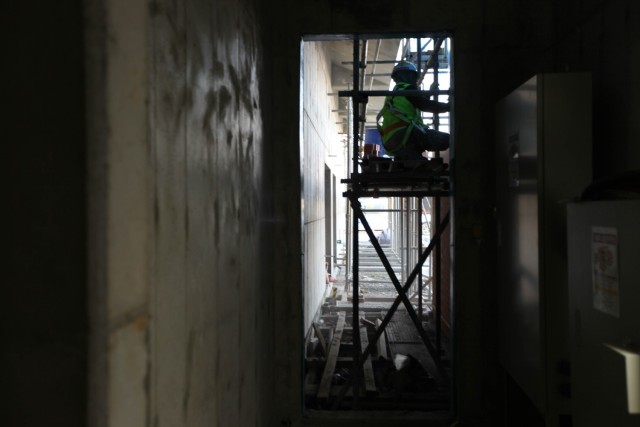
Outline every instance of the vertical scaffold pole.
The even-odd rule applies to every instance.
[[[351,227],[352,223],[351,212],[347,205],[345,223],[346,233],[346,254],[345,283],[344,290],[348,292],[350,288],[348,275],[352,270],[352,254],[353,242],[350,241]],[[351,123],[351,117],[350,115],[352,107],[352,103],[350,99],[347,99],[347,107],[348,111],[347,118],[347,146],[345,158],[345,163],[347,166],[347,176],[351,176],[351,167],[349,153],[350,155],[351,139],[349,130]]]
[[[360,374],[360,357],[361,353],[359,319],[359,221],[358,216],[353,214],[353,273],[352,277],[353,283],[352,296],[353,314],[352,323],[353,345],[354,350],[353,357],[353,406],[356,410],[359,406]],[[359,138],[359,109],[360,105],[359,100],[359,80],[360,76],[359,47],[359,37],[355,35],[353,50],[353,61],[354,65],[353,76],[353,88],[354,94],[353,103],[353,140],[354,144],[353,157],[353,173],[358,174]],[[359,205],[359,201],[354,202]]]
[[[442,246],[439,238],[435,245],[434,275],[435,277],[435,312],[436,346],[438,357],[441,355],[441,277],[441,250]],[[440,235],[441,231],[440,226],[441,203],[440,196],[435,196],[435,214],[436,234]]]
[[[433,55],[435,56],[435,60],[433,62],[433,72],[434,74],[433,89],[437,90],[439,89],[439,47],[441,46],[441,43],[435,44],[435,40],[434,40],[434,51]],[[439,117],[439,113],[434,113],[434,129],[439,131],[440,122]],[[433,97],[435,101],[439,101],[439,97],[437,94]],[[438,49],[435,49],[437,46]]]
[[[359,114],[360,116],[359,107],[360,109],[359,94],[360,66],[359,59],[359,38],[356,34],[354,38],[353,53],[353,86],[352,109],[353,150],[353,157],[352,174],[358,174],[359,139]]]
[[[416,201],[418,216],[418,254],[422,254],[423,249],[422,244],[422,229],[423,225],[422,218],[422,198],[418,197]],[[423,320],[423,298],[422,294],[423,290],[423,279],[422,268],[421,266],[418,276],[418,300],[419,318],[422,323]]]
[[[435,279],[436,319],[436,347],[439,357],[441,354],[441,302],[441,254],[442,246],[439,239],[435,248]],[[443,39],[434,39],[434,44],[433,57],[430,61],[433,66],[433,71],[434,77],[432,89],[438,90],[439,86],[439,52]],[[435,207],[436,227],[439,227],[440,221],[441,200],[440,197],[435,197]],[[434,129],[439,131],[440,122],[439,117],[439,113],[434,113]],[[433,100],[440,101],[437,93]],[[440,152],[436,151],[436,157],[440,157]]]

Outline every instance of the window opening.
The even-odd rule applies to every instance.
[[[302,138],[304,186],[305,280],[316,281],[307,273],[316,271],[313,245],[325,249],[322,291],[305,283],[305,302],[304,395],[305,409],[334,411],[357,410],[413,410],[447,418],[453,414],[451,347],[453,340],[450,315],[449,240],[449,149],[427,151],[419,158],[408,158],[384,149],[380,113],[393,97],[428,96],[430,100],[446,106],[443,110],[432,109],[411,119],[423,123],[428,129],[449,134],[449,144],[453,143],[451,106],[454,94],[452,84],[452,39],[446,32],[401,36],[360,35],[330,40],[319,37],[307,38],[303,44]],[[335,242],[313,242],[313,223],[319,218],[315,209],[313,184],[314,162],[322,165],[322,182],[330,186],[330,175],[345,177],[334,188],[321,191],[325,202],[331,204],[337,215],[330,215],[328,206],[323,206],[324,220],[325,239],[334,238]],[[391,74],[402,60],[417,72],[417,87],[397,86]]]

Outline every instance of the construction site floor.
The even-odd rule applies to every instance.
[[[346,276],[331,285],[327,297],[308,340],[305,368],[305,408],[315,410],[403,410],[447,413],[450,407],[450,384],[448,378],[441,378],[432,356],[420,336],[405,307],[400,305],[385,328],[368,361],[361,367],[358,397],[354,397],[352,384],[354,379],[353,305],[350,292],[345,285]],[[391,283],[372,281],[369,287],[363,283],[362,288],[364,292],[359,303],[361,341],[361,352],[372,341],[379,325],[386,315],[397,293]],[[446,336],[441,339],[440,359],[450,378]],[[431,342],[435,344],[435,334],[429,316],[423,316],[422,324]],[[429,304],[425,301],[426,313]]]

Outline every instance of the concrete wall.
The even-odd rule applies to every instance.
[[[570,71],[590,71],[593,76],[594,134],[594,178],[601,178],[640,168],[640,120],[640,72],[640,25],[640,3],[628,0],[561,2],[555,6],[556,20],[556,37],[553,44],[554,66],[557,70]]]
[[[264,84],[259,7],[249,1],[223,5],[204,1],[158,2],[151,4],[115,0],[93,5],[87,16],[99,25],[91,25],[88,32],[94,35],[87,50],[102,53],[91,60],[89,92],[103,93],[103,98],[90,98],[91,195],[92,211],[90,228],[97,236],[92,242],[92,264],[98,268],[90,275],[92,323],[92,367],[91,424],[112,426],[265,425],[263,400],[268,357],[261,357],[267,348],[269,294],[262,271],[264,263],[262,199],[263,151],[265,144],[260,84]]]
[[[339,117],[331,111],[337,108],[337,98],[325,96],[331,92],[331,64],[325,47],[319,42],[305,42],[303,46],[302,131],[302,142],[303,220],[303,236],[304,244],[303,261],[304,277],[302,285],[304,289],[304,332],[308,331],[321,303],[327,287],[325,277],[325,229],[331,218],[326,218],[325,207],[325,168],[329,153],[335,153],[338,136],[337,122]],[[331,171],[336,174],[343,171]]]
[[[261,355],[266,343],[266,297],[262,267],[260,210],[264,139],[260,86],[263,63],[258,10],[251,1],[223,5],[206,1],[166,2],[157,2],[153,15],[153,69],[151,129],[155,164],[154,218],[156,230],[154,300],[151,308],[155,321],[152,331],[151,387],[154,393],[151,412],[157,425],[261,425],[259,386],[267,372]]]

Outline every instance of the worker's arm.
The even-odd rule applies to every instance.
[[[425,95],[407,95],[406,98],[417,108],[422,111],[434,113],[441,113],[449,111],[449,104],[435,101],[430,99]],[[415,87],[411,86],[406,90],[418,90],[417,86]]]
[[[416,96],[414,97],[407,97],[414,106],[422,111],[433,113],[441,113],[449,111],[449,104],[435,101],[429,99],[425,96]]]

